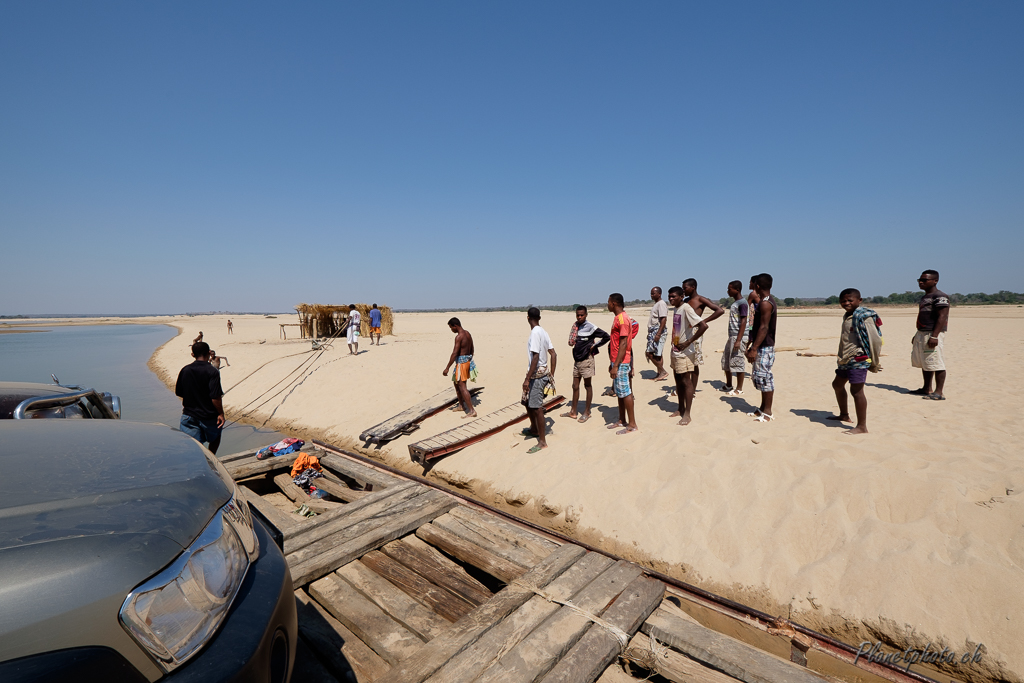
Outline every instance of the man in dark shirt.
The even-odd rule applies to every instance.
[[[180,370],[175,387],[175,394],[183,399],[183,413],[180,423],[180,430],[202,443],[207,443],[210,451],[215,454],[221,441],[221,431],[225,422],[222,401],[223,392],[221,386],[219,370],[209,363],[210,349],[206,342],[198,342],[192,345],[192,355],[196,360]]]
[[[937,289],[939,274],[934,270],[925,270],[918,280],[918,285],[925,293],[919,304],[919,313],[917,319],[917,331],[912,341],[912,366],[922,370],[923,380],[923,388],[908,392],[933,400],[945,400],[943,391],[946,374],[943,356],[943,342],[948,323],[949,297],[943,292]],[[931,391],[933,375],[935,380],[935,392]]]
[[[586,306],[581,305],[576,308],[576,321],[570,329],[569,344],[572,348],[574,364],[573,375],[573,396],[569,411],[560,415],[584,423],[590,419],[593,396],[592,378],[596,375],[596,364],[595,357],[600,347],[610,341],[610,335],[587,321],[588,311]],[[586,395],[585,409],[581,416],[577,411],[581,379],[584,384]]]

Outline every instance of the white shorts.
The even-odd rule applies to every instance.
[[[912,366],[928,372],[941,371],[945,370],[943,354],[944,332],[937,334],[938,344],[934,347],[928,347],[928,341],[931,336],[931,331],[917,331],[913,340],[912,349]]]
[[[359,328],[354,326],[350,326],[347,331],[347,342],[351,344],[358,343],[359,333]]]

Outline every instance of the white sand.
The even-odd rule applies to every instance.
[[[820,419],[834,411],[834,358],[777,354],[775,423],[759,425],[744,415],[759,399],[748,378],[744,400],[727,399],[713,389],[723,380],[718,350],[724,343],[725,319],[711,324],[692,426],[676,427],[668,384],[636,380],[638,434],[617,437],[603,426],[614,419],[614,398],[595,396],[595,418],[583,425],[557,416],[544,453],[525,455],[532,442],[517,436],[520,425],[437,462],[430,474],[477,496],[698,585],[833,634],[853,644],[880,638],[902,646],[931,643],[965,653],[982,642],[987,649],[981,667],[951,669],[958,678],[1020,680],[1024,667],[1024,520],[1021,412],[1024,402],[1013,368],[1024,343],[1024,309],[1014,307],[954,308],[945,347],[949,372],[944,403],[899,393],[920,386],[921,376],[908,362],[915,310],[884,309],[885,371],[869,377],[869,436],[850,437]],[[352,358],[342,339],[300,375],[307,379],[264,405],[253,416],[279,430],[351,445],[361,431],[442,390],[450,380],[441,375],[454,339],[445,323],[451,314],[401,314],[396,317],[396,335]],[[309,341],[278,339],[278,324],[296,319],[234,316],[235,335],[227,336],[224,316],[174,319],[183,332],[154,355],[152,365],[168,380],[189,360],[187,341],[203,329],[210,344],[233,364],[222,372],[228,411],[236,413],[311,356],[282,357],[310,350]],[[478,411],[483,414],[518,401],[525,369],[528,328],[524,313],[464,313],[459,316],[474,337],[482,391]],[[780,316],[778,344],[829,353],[836,349],[841,310]],[[448,411],[425,421],[418,432],[390,443],[375,456],[410,471],[423,471],[409,460],[407,444],[461,423],[459,415]],[[571,394],[570,313],[544,313],[542,322],[557,346],[559,394]],[[611,314],[594,310],[590,320],[608,330]],[[599,367],[595,394],[611,384]],[[647,311],[630,312],[646,330]],[[637,369],[653,377],[641,354]]]

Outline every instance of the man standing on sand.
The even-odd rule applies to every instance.
[[[842,325],[837,358],[838,367],[832,385],[837,397],[839,414],[825,419],[850,423],[851,419],[848,409],[848,399],[845,386],[848,381],[854,401],[857,420],[856,426],[844,434],[866,434],[867,401],[864,389],[868,371],[877,372],[881,370],[880,359],[882,342],[880,330],[881,321],[876,312],[863,306],[860,290],[849,288],[840,292],[840,306],[846,311]]]
[[[192,345],[192,355],[195,361],[181,369],[176,382],[175,395],[182,398],[183,412],[180,422],[180,430],[202,443],[206,443],[209,450],[215,454],[221,442],[221,431],[225,422],[222,400],[223,392],[221,386],[219,370],[210,364],[210,346],[204,342],[198,342]]]
[[[610,430],[622,426],[615,434],[624,435],[638,430],[635,418],[635,403],[630,384],[632,325],[632,319],[624,313],[624,299],[621,293],[612,293],[608,299],[608,309],[615,316],[611,330],[610,351],[612,361],[609,367],[609,373],[613,381],[613,389],[618,400],[619,418],[617,422],[607,426]]]
[[[568,342],[571,348],[574,362],[573,375],[573,394],[569,411],[560,415],[584,423],[590,419],[593,394],[592,379],[596,373],[596,357],[599,347],[611,341],[608,334],[587,320],[588,311],[586,306],[581,305],[576,308],[576,321],[571,328]],[[585,386],[586,394],[586,402],[583,414],[578,416],[577,410],[581,378]]]
[[[667,379],[668,375],[664,368],[663,353],[668,334],[667,325],[668,305],[662,298],[662,289],[656,286],[651,289],[651,297],[654,302],[650,314],[648,328],[646,359],[654,364],[657,370],[656,375],[652,380],[657,381]]]
[[[374,335],[376,335],[376,344],[380,346],[381,328],[381,312],[376,303],[374,303],[370,312],[370,336],[371,340],[370,344],[374,345]]]
[[[934,270],[925,270],[918,280],[918,285],[925,293],[919,304],[919,312],[917,320],[917,331],[912,341],[912,366],[922,370],[923,380],[923,387],[908,393],[933,400],[945,400],[943,391],[946,374],[943,355],[943,339],[948,326],[948,317],[950,305],[948,295],[937,289],[939,274]],[[933,375],[935,380],[935,392],[931,391]]]
[[[233,324],[232,322],[229,318],[227,321],[227,331],[229,335],[233,334]]]
[[[751,378],[756,389],[762,393],[762,399],[759,408],[749,414],[759,422],[773,422],[772,406],[774,393],[774,378],[772,370],[775,358],[775,348],[777,307],[771,296],[773,281],[771,274],[762,273],[755,277],[755,289],[759,302],[755,309],[752,333],[753,337],[748,346],[746,357],[752,364]]]
[[[226,356],[218,356],[214,350],[210,348],[209,357],[209,363],[219,370],[222,363],[227,367],[230,367],[230,364]]]
[[[346,333],[348,346],[350,350],[350,355],[358,355],[358,344],[361,322],[361,316],[354,304],[350,304],[348,317],[342,331]]]
[[[453,317],[448,322],[449,329],[456,335],[452,354],[442,374],[446,376],[454,363],[455,367],[452,376],[460,404],[465,412],[464,417],[476,417],[477,414],[473,406],[470,394],[467,387],[467,381],[476,381],[476,367],[473,359],[474,349],[473,341],[470,333],[461,326],[461,322],[457,317]]]
[[[526,454],[534,454],[547,447],[546,440],[546,428],[544,414],[544,403],[545,389],[552,380],[555,371],[557,356],[548,334],[540,325],[540,310],[533,306],[526,312],[531,331],[528,341],[528,351],[529,365],[527,374],[523,384],[523,399],[532,427],[522,430],[525,436],[535,436],[539,443],[528,450]]]
[[[669,291],[669,297],[673,307],[672,358],[672,366],[675,378],[679,409],[670,416],[680,418],[678,425],[685,426],[691,422],[691,409],[699,377],[699,366],[696,361],[697,349],[700,339],[709,327],[691,307],[683,301],[683,290],[679,287],[672,287]]]
[[[742,297],[742,283],[737,279],[728,284],[727,294],[734,300],[729,309],[728,336],[727,343],[723,351],[722,366],[726,379],[726,385],[721,389],[729,396],[739,396],[743,394],[742,390],[745,372],[745,359],[744,355],[749,338],[747,334],[748,304]],[[736,377],[736,385],[734,389],[732,382],[734,373]]]
[[[684,302],[688,304],[699,317],[703,318],[705,307],[711,308],[714,313],[704,322],[709,323],[722,316],[725,311],[721,306],[707,298],[697,293],[697,281],[693,278],[688,278],[682,282],[682,287],[684,294]],[[702,341],[696,341],[696,365],[703,365]]]

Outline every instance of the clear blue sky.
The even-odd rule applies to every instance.
[[[723,295],[727,281],[767,270],[775,276],[777,296],[825,296],[852,285],[871,295],[912,289],[922,268],[937,268],[947,292],[1024,290],[1024,2],[730,3],[501,3],[7,2],[0,4],[0,204],[4,278],[0,313],[286,310],[298,302],[378,302],[417,308],[594,302],[617,290],[631,299],[696,276],[705,295]]]

